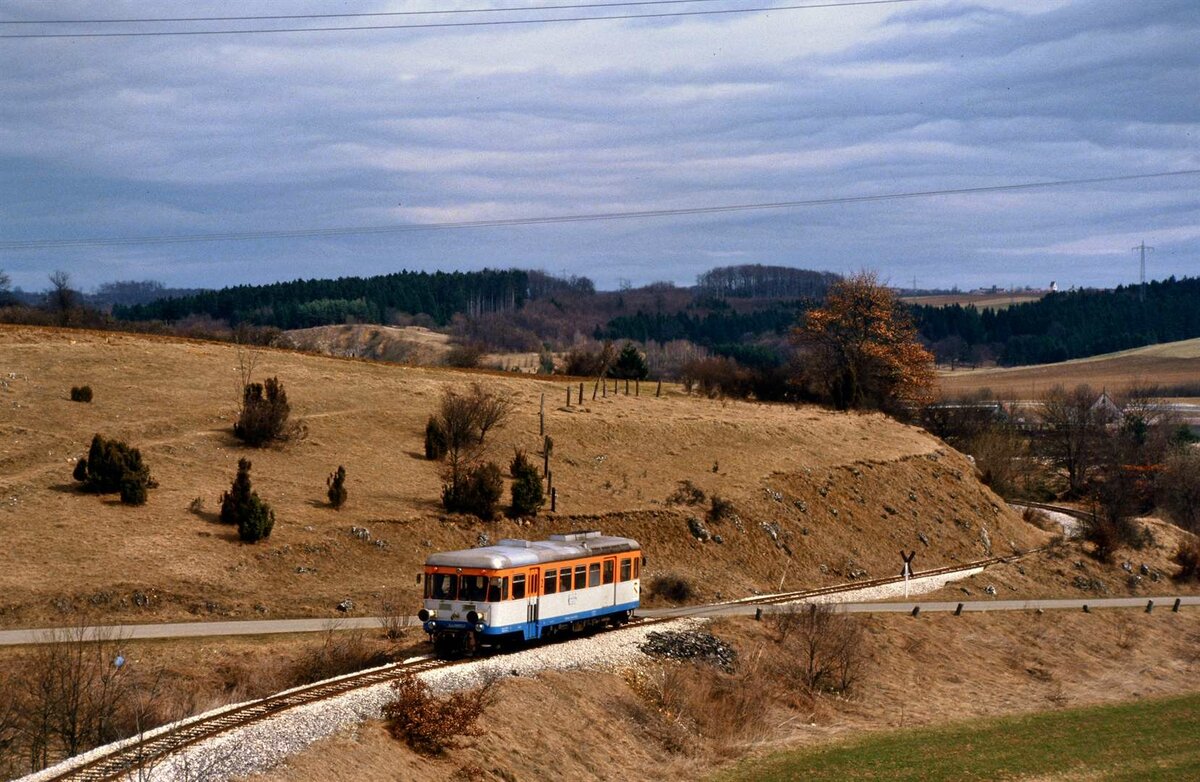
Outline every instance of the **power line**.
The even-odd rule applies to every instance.
[[[615,14],[595,16],[573,16],[504,20],[480,20],[457,22],[437,22],[382,25],[358,25],[315,27],[254,28],[230,30],[172,30],[80,33],[26,33],[0,34],[0,39],[116,38],[174,36],[207,36],[318,32],[336,32],[411,29],[437,29],[536,25],[540,24],[694,17],[864,6],[880,6],[922,2],[926,0],[848,0],[841,2],[753,7],[730,9],[716,9],[635,14]]]
[[[556,5],[500,7],[412,11],[269,15],[174,17],[65,19],[21,20],[0,20],[0,24],[29,25],[79,24],[120,24],[243,21],[260,21],[314,19],[392,17],[494,13],[641,6],[656,6],[724,2],[728,0],[635,0],[623,2],[580,3]]]
[[[125,237],[23,240],[0,242],[0,251],[31,250],[73,247],[126,246],[221,241],[234,241],[384,234],[437,230],[451,230],[653,218],[801,208],[907,199],[1044,189],[1077,185],[1100,184],[1197,175],[1200,169],[1191,169],[1151,173],[986,186],[784,201],[683,208],[558,215],[518,218],[395,225],[176,235],[149,237]]]

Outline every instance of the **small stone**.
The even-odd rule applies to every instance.
[[[808,508],[806,503],[802,500],[796,500],[792,503],[801,513],[806,513]]]
[[[1141,563],[1139,571],[1142,576],[1149,576],[1151,572],[1149,567],[1145,563]]]
[[[995,586],[991,585],[985,586],[984,592],[989,595],[993,596],[997,594],[997,590]]]
[[[693,537],[702,542],[706,542],[712,538],[711,533],[699,518],[692,516],[687,519],[689,530]]]
[[[895,515],[899,512],[894,507],[888,504],[884,504],[883,507],[884,511],[889,515]]]
[[[723,537],[719,534],[715,534],[711,536],[714,543],[720,544],[724,543]]]
[[[1121,564],[1122,569],[1131,574],[1133,571],[1132,563],[1128,561]]]
[[[917,536],[921,543],[928,547],[930,544],[929,538],[922,532],[918,532]]]
[[[339,612],[348,613],[354,609],[354,603],[351,599],[347,598],[337,604],[336,608]]]

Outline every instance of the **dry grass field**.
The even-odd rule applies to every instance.
[[[474,546],[479,537],[534,537],[569,528],[594,527],[639,538],[649,553],[648,577],[674,571],[693,581],[700,597],[745,595],[751,590],[843,581],[860,570],[876,576],[896,570],[896,549],[916,546],[919,531],[932,541],[919,558],[925,567],[985,557],[981,526],[998,552],[1039,544],[1047,535],[1022,522],[973,477],[965,459],[925,433],[882,416],[694,398],[668,386],[661,397],[613,395],[566,407],[564,383],[509,375],[405,367],[274,350],[259,352],[255,378],[278,375],[308,436],[277,448],[248,449],[232,436],[240,356],[233,345],[119,334],[0,327],[0,520],[6,545],[0,548],[0,627],[70,624],[83,613],[99,621],[162,621],[181,618],[332,616],[337,602],[350,597],[360,613],[375,611],[379,595],[399,588],[417,601],[414,574],[429,551]],[[491,456],[505,465],[516,447],[538,452],[538,407],[546,394],[547,431],[555,440],[552,469],[560,507],[533,520],[485,522],[441,511],[439,465],[423,459],[423,428],[445,389],[462,389],[475,380],[512,395],[519,403],[511,423],[491,437]],[[144,507],[122,507],[115,498],[79,493],[71,477],[73,466],[97,431],[139,447],[159,484]],[[240,457],[252,459],[254,488],[276,510],[277,522],[271,539],[249,546],[216,520],[220,494],[230,486]],[[712,525],[726,542],[702,544],[689,536],[687,518],[706,510],[666,502],[682,479],[733,501],[739,518]],[[325,503],[325,478],[340,464],[348,470],[349,503],[338,512]],[[89,405],[69,401],[70,387],[90,384],[96,397]],[[354,526],[370,529],[370,542],[351,535]]]
[[[980,294],[970,293],[912,296],[901,297],[906,303],[931,306],[948,306],[957,304],[963,306],[973,306],[979,309],[1004,309],[1015,304],[1025,303],[1039,300],[1046,294],[1042,293],[1008,293],[1001,292]]]
[[[986,389],[1003,396],[1019,398],[1035,398],[1057,384],[1069,387],[1086,382],[1096,389],[1105,388],[1111,391],[1122,391],[1132,386],[1154,384],[1165,386],[1184,384],[1200,386],[1200,339],[1191,339],[1052,364],[1010,368],[992,368],[973,370],[942,371],[939,375],[939,384],[943,393],[950,396],[958,396]]]

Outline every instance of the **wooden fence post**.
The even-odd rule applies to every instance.
[[[545,436],[545,395],[544,391],[541,395],[539,418],[539,436]]]
[[[661,379],[658,379],[657,384],[656,392],[655,394],[656,398],[660,397],[661,395],[662,382]]]
[[[557,493],[556,489],[552,488],[550,493],[551,495],[551,512],[556,512],[556,501]]]

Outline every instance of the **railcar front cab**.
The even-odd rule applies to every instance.
[[[640,599],[640,570],[645,560],[635,540],[605,537],[595,530],[550,536],[549,541],[501,540],[494,546],[430,555],[424,570],[424,606],[417,614],[440,656],[472,652],[477,649],[583,630],[601,624],[620,624],[629,620]]]

